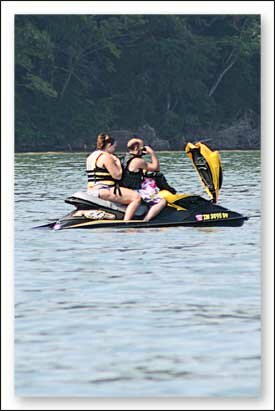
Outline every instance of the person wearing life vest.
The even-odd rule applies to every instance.
[[[158,195],[159,190],[154,179],[146,176],[145,172],[155,172],[159,171],[159,161],[153,149],[148,146],[144,146],[144,141],[140,138],[136,136],[128,141],[127,146],[129,153],[124,157],[123,164],[123,175],[121,181],[121,185],[137,191],[150,208],[143,221],[149,221],[161,212],[160,211],[167,205],[167,201]],[[147,154],[151,156],[151,162],[146,162],[142,155]]]
[[[141,196],[136,191],[119,185],[123,170],[119,159],[115,156],[116,142],[111,136],[106,133],[100,133],[97,138],[97,149],[89,155],[86,161],[86,170],[88,178],[87,192],[104,200],[116,202],[127,206],[124,217],[124,220],[131,220],[141,202]]]

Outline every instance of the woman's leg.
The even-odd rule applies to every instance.
[[[153,218],[160,213],[161,210],[165,207],[167,203],[165,199],[161,199],[159,202],[151,207],[150,208],[143,221],[147,222],[151,220]]]
[[[104,200],[111,201],[113,201],[121,204],[128,205],[125,212],[124,219],[125,220],[131,220],[133,217],[137,209],[141,202],[141,197],[138,193],[133,190],[127,188],[121,187],[120,186],[121,195],[117,194],[114,194],[114,188],[108,189],[100,189],[100,198]]]

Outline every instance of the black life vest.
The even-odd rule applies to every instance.
[[[144,178],[143,170],[141,169],[135,172],[129,170],[129,166],[131,162],[134,158],[141,158],[141,155],[137,155],[129,153],[128,153],[121,159],[121,163],[123,168],[123,174],[120,183],[121,186],[129,188],[135,190],[139,190],[141,187],[142,182]]]

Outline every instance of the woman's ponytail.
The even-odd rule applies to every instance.
[[[115,141],[109,134],[105,133],[100,133],[97,138],[97,149],[102,150],[106,147],[107,144],[111,143],[111,145],[113,145]]]

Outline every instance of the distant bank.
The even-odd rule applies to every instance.
[[[164,138],[159,138],[155,130],[148,125],[142,126],[135,130],[116,129],[106,130],[117,140],[117,151],[125,151],[128,139],[134,134],[138,135],[144,139],[145,144],[149,144],[157,151],[178,151],[183,149],[188,142],[203,141],[213,149],[222,150],[258,150],[261,146],[261,141],[260,126],[255,124],[249,119],[242,119],[227,127],[201,129],[199,128],[185,131],[182,135]],[[47,142],[47,136],[43,139],[34,139],[30,142],[25,143],[19,136],[16,137],[15,144],[15,152],[31,152],[64,151],[68,152],[85,151],[89,152],[94,148],[96,137],[96,132],[88,136],[78,136],[72,141],[64,141],[64,138],[60,141],[56,137],[56,144]]]

